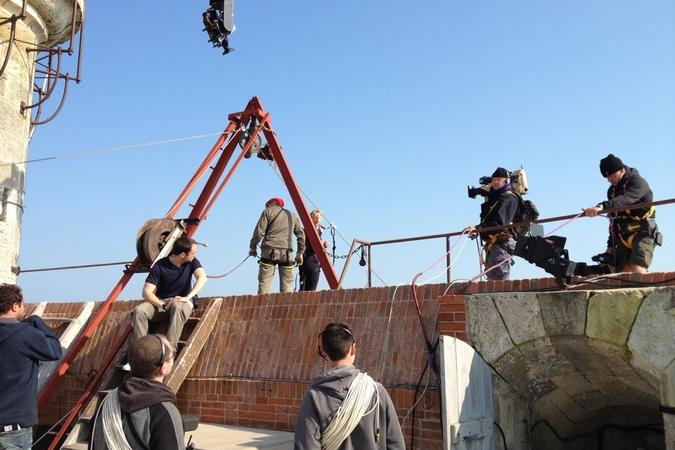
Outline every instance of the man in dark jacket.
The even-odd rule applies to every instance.
[[[130,345],[128,357],[132,376],[118,388],[110,392],[103,402],[95,418],[93,430],[93,438],[90,446],[90,450],[109,450],[114,443],[119,443],[114,448],[130,448],[134,450],[160,449],[165,450],[185,450],[184,434],[181,416],[175,405],[176,397],[173,391],[163,384],[163,380],[172,370],[175,352],[164,336],[150,334],[136,340]]]
[[[266,294],[271,292],[275,266],[279,265],[280,287],[280,292],[291,292],[293,288],[293,272],[294,262],[301,266],[303,261],[302,256],[305,250],[305,234],[298,217],[284,208],[284,201],[280,198],[273,198],[267,201],[266,206],[259,219],[253,233],[249,247],[249,256],[257,256],[257,244],[262,240],[258,280],[258,294]],[[297,250],[295,258],[293,256],[293,234],[297,240]]]
[[[481,206],[480,225],[465,227],[464,232],[474,232],[482,228],[512,224],[517,221],[520,211],[520,201],[516,194],[512,192],[509,180],[509,171],[499,166],[492,175],[490,188],[484,196],[485,200]],[[484,242],[486,275],[488,280],[509,280],[510,266],[515,263],[510,259],[516,245],[512,231],[507,230],[483,232],[479,235]]]
[[[662,237],[658,229],[655,219],[655,208],[652,206],[615,212],[608,214],[610,220],[609,235],[606,252],[613,257],[615,272],[630,272],[645,273],[651,263],[655,246],[661,245]],[[586,216],[593,217],[607,209],[653,202],[653,194],[647,182],[639,173],[637,169],[625,166],[621,159],[611,153],[600,161],[600,170],[602,175],[611,185],[607,192],[607,200],[600,203],[593,207],[583,209]]]
[[[319,355],[328,362],[329,370],[314,379],[305,395],[295,430],[295,450],[405,450],[405,442],[394,406],[385,388],[370,377],[353,366],[356,354],[356,343],[353,333],[347,325],[340,323],[330,323],[319,336]]]
[[[60,343],[40,317],[32,316],[26,318],[25,308],[21,289],[17,285],[1,284],[0,289],[0,450],[9,449],[30,449],[32,445],[32,427],[38,423],[37,412],[38,382],[39,361],[57,361],[63,356]]]

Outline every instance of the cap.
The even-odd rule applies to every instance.
[[[496,178],[494,177],[501,178],[509,178],[509,173],[506,169],[502,167],[498,167],[494,172],[492,175],[492,178]]]
[[[284,200],[281,198],[275,197],[276,198],[271,198],[267,201],[265,205],[266,207],[273,203],[275,203],[282,207],[283,209],[285,202],[284,204]]]
[[[600,171],[603,177],[607,177],[613,173],[625,168],[625,166],[621,159],[612,154],[610,154],[606,157],[600,160]]]

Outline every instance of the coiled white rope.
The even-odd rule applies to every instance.
[[[111,450],[133,450],[129,444],[124,433],[122,421],[121,412],[118,395],[118,389],[114,389],[105,398],[101,407],[101,417],[104,435],[107,447]]]
[[[379,407],[379,393],[375,382],[370,376],[365,373],[359,373],[352,382],[349,388],[347,395],[340,406],[335,416],[321,436],[321,450],[337,450],[344,441],[356,427],[362,418],[374,411]],[[376,397],[375,405],[369,410],[368,409],[372,402],[374,394]],[[379,431],[379,423],[376,423],[376,438],[378,437]],[[375,422],[379,422],[379,418]]]

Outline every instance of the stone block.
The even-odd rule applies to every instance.
[[[675,407],[675,360],[668,366],[665,370],[663,375],[661,379],[661,402],[664,406]]]
[[[498,311],[490,296],[486,295],[467,296],[467,311],[469,319],[469,333],[474,346],[487,362],[493,363],[514,347],[513,343],[506,327],[500,316]]]
[[[628,340],[628,347],[632,353],[632,359],[633,365],[652,374],[659,379],[663,371],[675,358],[675,289],[668,287],[653,290],[645,297],[641,305]]]
[[[675,450],[675,415],[665,414],[663,416],[664,420],[664,424],[666,447],[667,450]]]
[[[494,302],[502,316],[513,342],[517,345],[542,337],[546,335],[539,305],[539,302],[536,293],[510,293],[506,294],[497,294],[493,295]]]
[[[581,335],[585,333],[586,314],[588,303],[588,291],[581,291],[577,292],[537,293],[543,324],[547,335],[551,336],[560,335]]]
[[[602,340],[620,346],[625,346],[643,298],[644,294],[641,290],[626,289],[622,290],[611,290],[593,293],[588,301],[586,335],[592,338]]]

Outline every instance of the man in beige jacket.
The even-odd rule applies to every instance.
[[[272,281],[275,270],[275,266],[279,266],[281,292],[291,292],[293,288],[293,268],[295,264],[301,265],[305,246],[305,234],[298,217],[289,210],[284,209],[284,201],[280,198],[271,198],[267,203],[254,230],[252,238],[250,242],[249,255],[256,256],[258,243],[262,240],[259,264],[258,287],[258,294],[270,293],[272,289]],[[297,241],[297,252],[293,258],[293,234]]]

